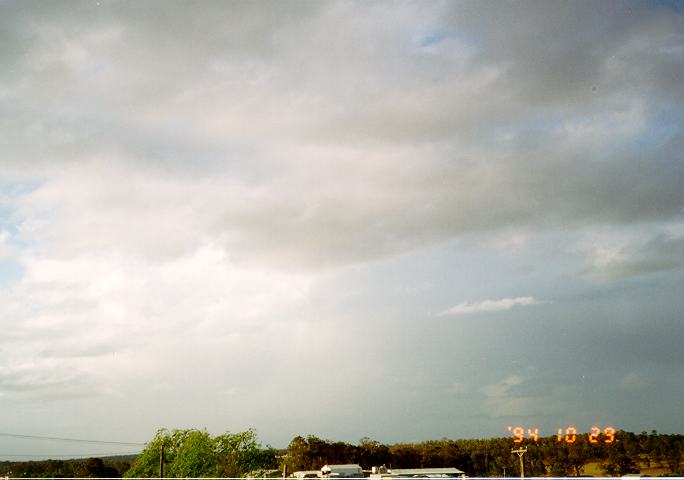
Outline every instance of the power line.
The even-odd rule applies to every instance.
[[[98,444],[115,445],[138,446],[145,446],[145,443],[133,442],[106,441],[104,440],[78,439],[73,438],[55,437],[31,435],[16,434],[10,433],[0,432],[0,436],[28,439],[57,441],[81,443]]]
[[[24,457],[43,458],[50,459],[59,457],[71,459],[79,459],[91,457],[113,456],[117,456],[140,455],[139,451],[135,452],[122,452],[100,453],[95,453],[55,454],[47,454],[43,453],[39,454],[0,454],[0,457],[6,458],[13,457]]]

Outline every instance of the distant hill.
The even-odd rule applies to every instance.
[[[120,455],[110,456],[98,457],[100,458],[105,462],[127,462],[132,463],[138,456],[138,454],[131,454],[127,455]]]

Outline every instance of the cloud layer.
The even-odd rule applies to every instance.
[[[171,203],[182,197],[188,211],[203,213],[194,221],[197,234],[222,239],[226,248],[302,266],[318,267],[398,253],[472,232],[495,232],[502,227],[524,224],[540,228],[606,223],[617,225],[678,220],[684,204],[681,137],[671,126],[682,112],[670,106],[681,102],[678,16],[663,8],[636,13],[638,4],[597,15],[589,5],[502,7],[496,14],[475,4],[436,5],[427,11],[414,4],[379,4],[367,10],[353,3],[332,3],[305,10],[286,3],[266,15],[259,6],[239,5],[230,8],[211,3],[186,22],[184,8],[168,8],[160,20],[154,1],[128,11],[105,2],[65,12],[50,6],[6,4],[3,56],[10,67],[1,80],[5,118],[0,139],[10,166],[32,164],[42,172],[53,168],[67,176],[46,188],[55,202],[95,203],[95,213],[123,211],[122,197],[134,204],[139,216],[165,217],[161,209],[183,213]],[[92,185],[93,191],[75,192],[67,182]],[[161,169],[183,177],[157,180]],[[200,176],[200,182],[185,180],[187,171]],[[112,163],[119,164],[123,173],[110,173]],[[438,38],[425,47],[424,38]],[[62,199],[60,194],[84,197]]]
[[[1,2],[0,7],[0,291],[0,403],[7,426],[51,425],[57,434],[76,436],[108,415],[103,430],[115,435],[122,424],[144,439],[160,426],[208,426],[220,431],[255,426],[280,447],[294,434],[316,433],[353,440],[375,432],[386,440],[496,434],[500,416],[583,411],[584,406],[566,401],[566,383],[595,391],[597,416],[611,402],[611,392],[636,385],[658,365],[654,388],[677,390],[667,373],[682,360],[670,340],[684,334],[678,321],[684,257],[683,15],[680,7],[627,2],[600,3],[357,2],[204,2],[200,5],[152,0],[128,4],[102,2]],[[650,340],[664,348],[626,370],[626,352],[643,331],[646,318]],[[453,322],[440,317],[498,311],[488,322]],[[388,384],[395,396],[374,402],[367,386]],[[537,354],[552,359],[563,348],[576,362],[550,361],[540,367]],[[588,334],[598,342],[615,342],[610,350],[589,350]],[[626,398],[620,410],[628,420],[637,409]],[[458,410],[444,385],[458,385]],[[274,391],[289,421],[273,412]],[[514,356],[512,346],[532,343],[528,352]],[[418,414],[422,431],[406,422]],[[544,390],[531,398],[519,388]],[[672,411],[664,398],[659,410]]]

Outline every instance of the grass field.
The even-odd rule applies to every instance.
[[[666,475],[671,473],[667,465],[656,462],[651,462],[650,465],[643,462],[638,464],[638,467],[642,475],[652,476],[656,476],[665,474]],[[601,469],[601,464],[598,462],[591,462],[583,467],[582,472],[581,470],[582,475],[591,476],[602,476],[604,475]]]

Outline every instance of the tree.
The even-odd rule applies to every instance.
[[[398,468],[414,468],[419,466],[421,461],[421,455],[415,445],[409,444],[397,444],[390,446],[390,450],[392,457],[391,466]]]
[[[666,435],[664,439],[664,448],[663,448],[665,460],[672,474],[679,472],[679,465],[681,462],[682,454],[682,450],[684,447],[684,441],[681,435]]]
[[[629,456],[622,442],[618,441],[615,443],[610,445],[606,461],[603,465],[603,469],[604,473],[610,476],[620,476],[640,472],[634,459]]]
[[[262,448],[258,440],[256,433],[252,428],[243,432],[232,434],[228,433],[215,437],[214,446],[217,457],[217,463],[216,476],[227,477],[239,477],[249,473],[277,468],[278,466],[275,450],[271,448]]]
[[[553,449],[555,454],[552,458],[551,471],[551,476],[568,476],[572,466],[569,457],[569,449],[568,444],[563,443],[563,444],[554,445]]]
[[[573,469],[575,476],[580,476],[582,469],[592,458],[592,453],[590,444],[587,441],[586,436],[583,435],[578,437],[578,441],[569,449],[567,458],[569,466]]]
[[[118,471],[114,468],[106,465],[102,459],[98,458],[88,458],[75,465],[73,472],[73,477],[100,478],[106,478],[119,477],[120,475]],[[53,476],[49,469],[55,466],[48,463],[45,476]]]
[[[309,466],[307,457],[308,449],[307,441],[302,436],[297,436],[292,439],[287,448],[286,452],[286,464],[289,471],[292,472],[302,470],[307,470]]]
[[[359,442],[357,458],[357,463],[364,468],[369,469],[373,466],[387,465],[391,463],[392,456],[388,447],[377,441],[364,437]]]
[[[166,476],[171,477],[185,478],[190,477],[204,477],[213,476],[217,469],[218,461],[218,456],[215,450],[213,440],[206,431],[190,430],[183,431],[175,431],[172,437],[173,442],[169,454],[170,464],[166,470]]]
[[[162,445],[164,449],[165,477],[240,477],[254,471],[271,469],[277,467],[275,451],[271,448],[262,448],[254,430],[231,434],[227,433],[212,438],[207,432],[193,429],[171,431],[164,429],[158,431],[154,438],[137,458],[129,470],[125,472],[125,477],[159,477],[159,467]]]

